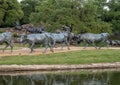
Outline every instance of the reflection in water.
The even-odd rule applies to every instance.
[[[95,73],[91,72],[84,72],[78,71],[80,72],[76,71],[78,72],[74,72],[70,73],[72,72],[58,73],[47,73],[26,75],[19,75],[15,76],[11,75],[1,75],[0,78],[0,85],[120,85],[120,72],[93,72]]]

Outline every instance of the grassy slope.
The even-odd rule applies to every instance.
[[[12,56],[4,57],[0,57],[0,64],[76,64],[91,63],[109,62],[120,62],[120,50],[83,50],[81,51],[75,51],[71,52],[59,53],[48,54],[27,56]]]

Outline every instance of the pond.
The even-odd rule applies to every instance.
[[[78,71],[74,70],[76,71],[64,71],[60,72],[62,71],[55,72],[51,71],[53,72],[35,72],[31,73],[27,72],[24,74],[19,73],[21,74],[17,73],[19,74],[14,73],[10,74],[4,74],[6,73],[2,74],[1,72],[0,79],[0,85],[120,85],[120,71],[112,71],[106,70],[108,71],[99,71],[91,70],[87,71],[89,70],[82,71],[76,70]]]

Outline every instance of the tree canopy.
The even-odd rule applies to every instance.
[[[103,21],[107,22],[112,24],[113,32],[120,32],[120,1],[118,0],[112,0],[106,5],[109,7],[109,11],[104,12],[101,18],[102,18]]]
[[[21,3],[22,10],[24,14],[24,16],[22,18],[21,23],[24,23],[22,24],[26,23],[30,23],[30,22],[29,18],[31,13],[34,12],[35,12],[35,7],[37,4],[39,0],[22,0]]]
[[[0,26],[14,26],[15,22],[20,20],[22,18],[23,14],[22,9],[21,11],[20,2],[19,4],[17,0],[0,0]]]
[[[16,21],[18,21],[22,24],[31,23],[35,25],[44,25],[47,31],[52,31],[52,32],[59,28],[63,25],[68,25],[73,27],[73,31],[76,33],[93,32],[91,33],[109,32],[109,33],[118,31],[119,33],[120,31],[120,4],[119,0],[110,0],[108,3],[107,0],[22,0],[20,3],[16,0],[0,0],[0,26],[13,26]],[[106,7],[107,9],[104,8]]]
[[[105,32],[111,32],[111,24],[103,21],[98,17],[99,15],[98,8],[99,10],[100,8],[97,3],[99,1],[89,0],[58,0],[40,0],[38,4],[35,8],[35,12],[32,12],[30,16],[30,22],[34,23],[32,24],[37,24],[44,23],[48,31],[53,31],[59,28],[60,28],[60,26],[64,24],[69,25],[73,25],[75,34],[76,33],[85,32],[92,32],[96,33]],[[102,8],[101,8],[102,11],[104,9]]]

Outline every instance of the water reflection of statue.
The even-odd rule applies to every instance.
[[[13,84],[17,85],[107,85],[112,81],[118,80],[116,78],[118,78],[118,76],[120,76],[120,75],[118,75],[117,76],[115,79],[114,73],[106,72],[104,73],[92,73],[88,74],[90,73],[86,74],[88,73],[84,74],[76,74],[78,75],[74,74],[75,75],[71,74],[63,74],[65,75],[60,74],[56,75],[58,74],[33,74],[29,75],[17,76],[0,76],[0,84],[2,84],[1,80],[2,81],[4,81],[5,85],[15,85]],[[115,82],[111,82],[113,83],[110,85],[116,85]],[[119,83],[120,83],[120,81],[116,82]],[[25,83],[26,81],[26,84]]]

